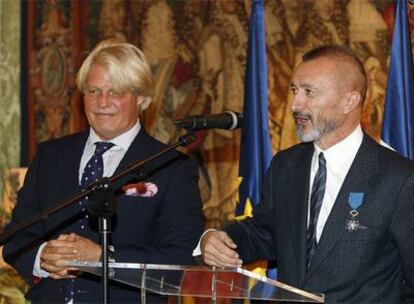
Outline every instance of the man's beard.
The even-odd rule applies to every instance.
[[[316,141],[320,139],[324,136],[334,131],[338,128],[338,122],[333,119],[329,119],[320,115],[318,116],[316,120],[309,114],[301,112],[293,112],[294,117],[299,116],[308,118],[310,122],[315,125],[309,130],[305,132],[305,126],[297,124],[296,127],[296,133],[299,139],[303,142],[311,142]]]

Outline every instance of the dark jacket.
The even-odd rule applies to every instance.
[[[196,245],[203,228],[202,209],[198,186],[198,172],[195,164],[179,152],[173,151],[166,156],[153,162],[144,168],[144,172],[148,174],[145,181],[157,184],[158,191],[154,197],[139,197],[127,196],[121,191],[117,191],[116,214],[112,221],[111,241],[115,248],[116,262],[124,262],[161,264],[180,264],[184,265],[192,263],[192,250]],[[35,158],[28,171],[23,188],[19,192],[17,204],[13,212],[10,226],[44,210],[80,191],[79,182],[79,164],[89,132],[84,132],[40,144]],[[96,219],[91,218],[88,229],[80,230],[78,222],[80,214],[76,203],[62,211],[18,234],[4,246],[4,258],[30,283],[32,279],[34,260],[40,244],[61,234],[74,232],[99,243],[99,235],[96,228]],[[115,173],[135,161],[144,159],[166,147],[151,137],[142,128],[126,153]],[[48,278],[42,280],[28,292],[28,298],[37,303],[62,303],[68,280],[56,280]],[[85,275],[75,280],[75,303],[101,303],[101,287],[99,279]],[[113,284],[111,288],[112,303],[138,302],[139,298],[139,291],[119,285]]]
[[[391,303],[414,302],[414,166],[412,162],[381,146],[364,134],[363,141],[341,188],[328,218],[309,269],[305,265],[307,217],[311,160],[314,151],[313,144],[300,144],[279,153],[274,157],[265,182],[262,201],[254,211],[254,218],[231,225],[225,229],[237,245],[240,256],[246,262],[258,259],[276,260],[278,271],[278,280],[305,290],[325,294],[327,303]],[[347,220],[351,218],[348,198],[351,192],[364,192],[363,204],[358,208],[360,224],[368,228],[352,232],[345,230]]]

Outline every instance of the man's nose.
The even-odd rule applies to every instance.
[[[110,104],[109,95],[110,94],[104,93],[103,93],[98,97],[97,104],[100,107],[106,107]]]
[[[293,96],[292,102],[291,105],[291,109],[293,112],[298,111],[304,110],[303,109],[305,104],[305,100],[303,96],[300,95],[302,94],[297,93],[297,94]]]

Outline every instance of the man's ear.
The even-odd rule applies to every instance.
[[[137,106],[140,107],[145,100],[145,97],[141,96],[137,96],[136,99],[137,97],[136,102],[137,100]]]
[[[344,110],[344,114],[347,114],[353,111],[354,110],[361,104],[362,100],[361,94],[357,91],[353,91],[346,93],[345,99]]]

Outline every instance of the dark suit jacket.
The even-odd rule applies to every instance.
[[[307,215],[311,161],[314,150],[313,144],[300,144],[279,153],[273,158],[264,187],[262,200],[255,210],[253,218],[229,226],[225,229],[238,246],[239,254],[245,263],[258,259],[276,260],[278,270],[278,280],[305,290],[326,294],[326,303],[389,303],[414,302],[414,166],[412,162],[381,146],[365,135],[362,144],[341,188],[325,226],[310,267],[307,271],[305,264]],[[368,228],[349,233],[345,228],[346,221],[350,219],[348,197],[351,192],[364,192],[363,204],[358,208],[360,224]]]
[[[158,186],[158,193],[152,197],[137,197],[127,196],[121,192],[117,192],[116,215],[112,222],[112,242],[115,248],[116,262],[124,262],[166,264],[192,264],[192,250],[196,245],[203,228],[202,207],[198,187],[198,174],[196,165],[181,153],[174,151],[163,158],[153,162],[143,170],[149,175],[145,181],[152,182]],[[11,225],[26,219],[80,191],[79,182],[79,164],[88,135],[88,131],[40,144],[35,158],[28,171],[23,188],[19,192],[17,205],[13,211]],[[27,281],[31,283],[34,260],[40,244],[63,233],[75,232],[99,243],[99,235],[94,229],[96,221],[91,220],[89,229],[81,230],[78,223],[80,215],[78,208],[75,204],[17,235],[4,246],[4,257]],[[135,161],[147,158],[165,147],[141,129],[126,153],[115,173]],[[29,292],[28,297],[39,303],[62,303],[68,281],[48,279],[43,279]],[[86,276],[75,280],[75,303],[86,302],[102,303],[100,281]],[[139,302],[139,291],[113,285],[111,291],[112,303]]]

